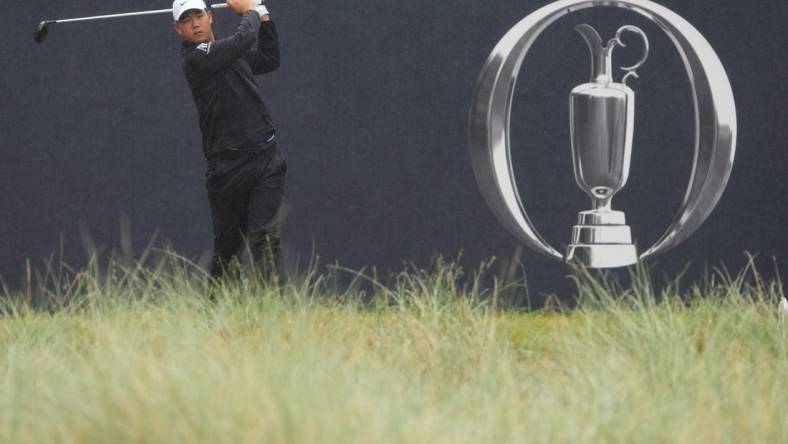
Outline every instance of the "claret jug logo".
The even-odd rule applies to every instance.
[[[498,43],[485,63],[477,83],[470,115],[469,131],[471,155],[475,176],[487,203],[503,226],[522,243],[547,256],[593,268],[612,268],[632,265],[641,260],[660,254],[681,243],[700,227],[719,201],[730,176],[734,160],[737,128],[736,111],[730,82],[716,53],[703,36],[683,18],[663,6],[648,0],[559,0],[534,12],[515,25]],[[643,15],[667,33],[681,55],[691,84],[695,111],[695,141],[693,169],[685,197],[672,223],[654,245],[638,254],[624,212],[612,209],[612,197],[625,186],[628,178],[634,131],[635,93],[626,83],[649,58],[649,39],[641,29],[630,25],[621,26],[615,36],[606,42],[591,25],[583,24],[575,28],[590,47],[592,76],[589,82],[576,87],[570,93],[570,118],[571,150],[576,182],[591,197],[592,209],[580,212],[567,252],[560,252],[548,244],[539,233],[526,212],[513,175],[509,135],[509,125],[515,84],[524,59],[532,44],[549,25],[571,12],[594,7],[613,7],[626,9]],[[612,53],[616,47],[625,46],[623,35],[628,32],[638,35],[644,42],[644,54],[636,65],[620,68],[626,73],[618,82],[613,78]]]

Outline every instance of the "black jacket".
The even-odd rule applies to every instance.
[[[203,139],[203,149],[207,159],[225,150],[247,148],[274,133],[275,129],[253,75],[271,72],[279,66],[279,44],[275,25],[271,20],[261,24],[260,17],[256,11],[248,11],[243,15],[237,30],[232,36],[211,42],[197,45],[184,42],[182,52],[184,59],[184,71],[197,105]],[[253,50],[256,34],[258,46]]]

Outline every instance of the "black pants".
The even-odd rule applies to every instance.
[[[229,277],[238,278],[240,270],[240,254],[248,247],[254,262],[253,270],[266,278],[281,274],[279,211],[283,200],[287,166],[275,141],[246,150],[227,151],[209,159],[206,177],[206,185],[213,220],[214,250],[210,272],[215,280]]]

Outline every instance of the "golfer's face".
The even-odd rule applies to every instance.
[[[212,18],[211,13],[201,10],[191,10],[186,12],[176,24],[176,29],[181,36],[186,40],[192,43],[200,43],[207,42],[212,40]]]

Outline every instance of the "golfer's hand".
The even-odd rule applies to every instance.
[[[247,12],[251,10],[256,10],[257,5],[257,1],[253,0],[227,0],[227,4],[229,9],[238,15],[242,15]]]

